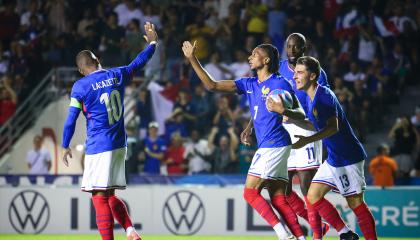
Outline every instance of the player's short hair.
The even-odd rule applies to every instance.
[[[298,41],[301,46],[302,44],[302,47],[306,47],[306,39],[304,35],[300,33],[291,33],[287,38],[286,40],[286,44],[289,40],[289,39],[293,38],[293,39],[297,40],[297,43]]]
[[[83,50],[77,54],[76,59],[76,63],[79,68],[86,66],[86,67],[95,66],[95,67],[99,66],[99,61],[95,55],[89,50]]]
[[[279,54],[278,50],[274,45],[270,44],[261,44],[256,47],[258,48],[263,49],[267,54],[270,59],[270,61],[268,65],[268,69],[270,73],[278,73],[279,69]]]
[[[310,56],[304,56],[297,59],[296,65],[304,65],[306,68],[310,73],[314,73],[316,76],[316,81],[320,75],[320,69],[321,69],[319,61],[315,58]]]

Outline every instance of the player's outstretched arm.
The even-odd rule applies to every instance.
[[[152,57],[155,51],[157,43],[158,37],[158,36],[155,30],[155,26],[149,22],[146,22],[145,26],[144,24],[145,35],[143,36],[149,45],[147,48],[146,48],[140,53],[137,56],[128,66],[128,70],[132,76],[136,71],[137,71],[143,68]]]
[[[69,108],[67,119],[64,125],[62,144],[63,150],[64,148],[63,157],[63,161],[66,166],[68,166],[68,155],[71,159],[72,158],[71,149],[69,148],[70,142],[75,130],[76,124],[77,119],[81,110],[78,102],[74,99],[71,100],[71,105]],[[78,106],[73,106],[73,105],[77,105]]]
[[[299,135],[295,135],[296,138],[300,139],[295,143],[292,146],[293,149],[297,149],[302,147],[308,144],[331,136],[335,134],[339,131],[338,121],[338,117],[331,117],[331,118],[327,120],[327,123],[325,127],[313,135],[308,137],[301,136]]]
[[[188,59],[192,66],[195,71],[207,90],[212,91],[231,93],[236,93],[237,91],[236,85],[233,80],[229,80],[215,81],[203,67],[195,55],[196,46],[196,42],[192,45],[188,40],[183,43],[182,49],[186,58]]]

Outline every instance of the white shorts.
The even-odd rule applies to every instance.
[[[289,146],[274,148],[259,148],[256,152],[253,158],[249,169],[248,174],[254,176],[264,179],[268,179],[288,181],[287,160],[290,154],[291,146]]]
[[[362,193],[365,190],[366,186],[364,175],[364,160],[357,163],[351,165],[340,167],[333,167],[326,161],[322,164],[313,178],[312,182],[317,183],[325,184],[331,186],[337,192],[344,196],[348,196]]]
[[[297,149],[292,149],[288,161],[288,171],[302,171],[311,169],[315,169],[319,168],[319,167],[322,162],[322,141],[315,141],[317,142],[310,143],[301,148]],[[283,125],[290,135],[293,144],[299,139],[294,137],[294,135],[310,136],[316,133],[316,132],[304,129],[293,124],[289,124],[285,123]]]
[[[127,150],[124,146],[124,148],[117,149],[110,151],[90,155],[86,154],[84,164],[85,168],[84,169],[82,182],[81,189],[83,191],[103,190],[114,189],[126,189],[125,168],[125,162]]]

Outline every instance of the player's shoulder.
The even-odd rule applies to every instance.
[[[282,59],[284,60],[280,60],[279,63],[280,68],[286,66],[287,66],[288,62],[288,60],[286,59]]]

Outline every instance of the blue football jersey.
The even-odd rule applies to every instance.
[[[75,99],[82,104],[82,109],[83,113],[86,118],[87,129],[86,150],[86,154],[94,154],[121,148],[126,146],[126,135],[124,125],[124,87],[131,77],[130,73],[126,67],[118,67],[120,68],[104,69],[96,71],[86,76],[75,82],[71,92],[71,98]]]
[[[165,142],[162,138],[158,137],[156,140],[152,140],[148,137],[147,136],[144,143],[146,148],[147,148],[153,153],[157,154],[164,153],[166,150],[166,146]],[[146,157],[144,167],[144,172],[146,173],[159,174],[160,172],[160,160],[152,157],[146,154]]]
[[[235,83],[237,88],[238,94],[246,94],[249,104],[253,120],[253,123],[259,148],[270,148],[287,146],[291,144],[291,139],[289,134],[282,125],[282,115],[274,112],[269,112],[266,107],[266,98],[271,91],[275,89],[282,89],[288,91],[291,95],[295,94],[289,82],[283,77],[274,73],[266,80],[262,82],[259,82],[257,77],[243,78],[236,80]]]
[[[361,143],[355,135],[338,100],[333,92],[329,88],[318,85],[313,101],[312,102],[308,95],[308,117],[318,131],[325,127],[329,118],[338,117],[338,123],[339,131],[335,134],[323,140],[328,152],[328,157],[326,161],[331,165],[335,167],[340,167],[354,164],[366,159],[367,157],[366,153]]]
[[[300,90],[298,90],[294,79],[293,78],[294,74],[294,70],[290,68],[287,60],[284,60],[280,61],[280,63],[279,74],[288,80],[292,86],[295,92],[296,96],[301,104],[307,116],[308,111],[307,102],[307,95],[304,91]],[[321,67],[320,77],[319,75],[318,81],[317,81],[319,85],[329,87],[327,76],[324,70]]]

